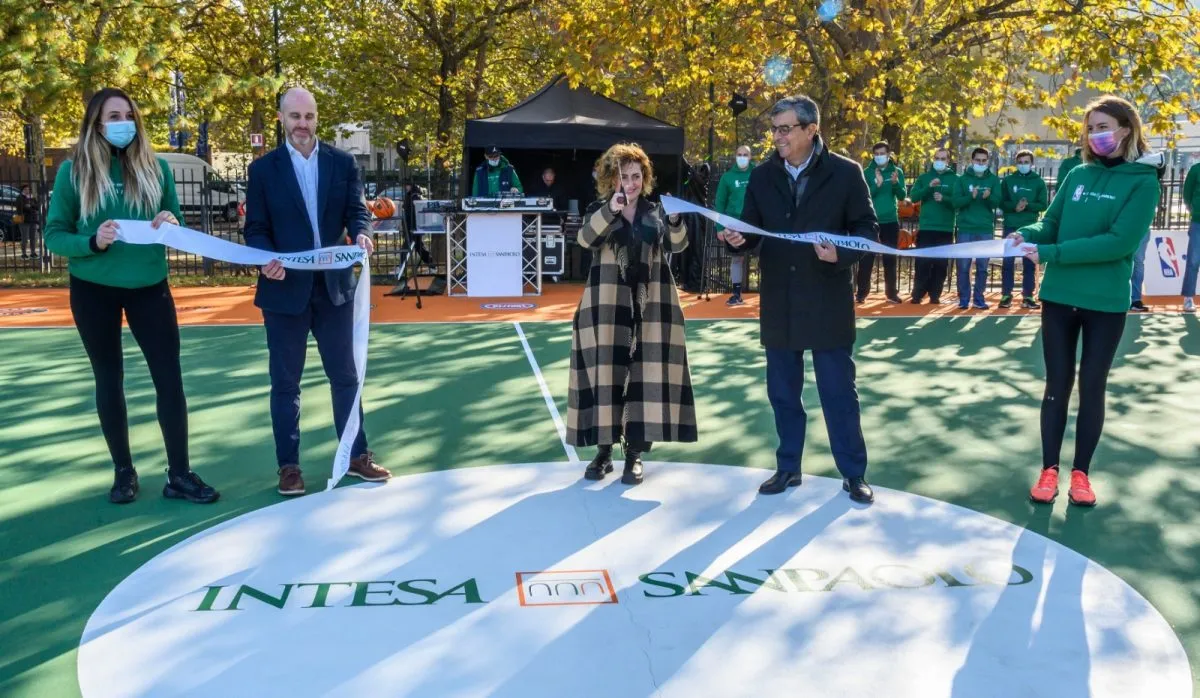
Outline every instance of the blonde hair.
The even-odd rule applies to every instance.
[[[119,158],[122,166],[124,190],[123,197],[129,208],[148,217],[156,213],[160,206],[163,193],[163,171],[154,153],[138,107],[124,91],[116,88],[105,88],[96,93],[88,103],[82,123],[79,136],[72,155],[72,180],[79,194],[82,219],[93,217],[116,193],[116,186],[110,175],[112,157]],[[116,153],[104,136],[103,110],[106,100],[115,97],[125,99],[130,106],[137,131],[135,138],[126,148]]]
[[[619,181],[622,166],[632,163],[638,163],[642,170],[643,180],[641,196],[645,197],[652,193],[655,182],[652,164],[649,158],[639,145],[630,143],[622,143],[610,147],[597,161],[595,167],[597,174],[596,185],[601,199],[608,199],[614,194],[614,181]]]
[[[1135,107],[1128,100],[1112,95],[1105,95],[1094,100],[1086,106],[1083,118],[1081,160],[1086,163],[1096,161],[1100,157],[1091,150],[1090,140],[1087,136],[1087,123],[1092,113],[1098,111],[1116,120],[1119,127],[1127,128],[1130,132],[1123,142],[1118,144],[1113,154],[1131,162],[1136,161],[1151,149],[1145,137],[1142,121]]]

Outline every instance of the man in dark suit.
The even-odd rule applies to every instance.
[[[353,409],[361,410],[361,405],[353,405],[358,383],[354,362],[352,336],[355,283],[351,269],[323,271],[285,270],[277,259],[262,268],[254,303],[262,309],[267,337],[271,386],[271,413],[279,471],[279,493],[286,496],[304,494],[305,488],[300,469],[300,387],[310,331],[315,338],[324,369],[331,385],[334,419],[339,438]],[[286,144],[256,161],[250,166],[244,235],[248,246],[278,252],[298,252],[347,243],[347,233],[369,254],[374,251],[358,168],[351,155],[316,140],[317,108],[311,92],[295,87],[282,97],[278,117],[288,138]],[[361,428],[352,448],[349,474],[368,481],[387,480],[391,474],[377,464],[367,446],[365,428]]]
[[[806,415],[801,398],[804,374],[804,351],[811,351],[819,396],[836,465],[843,476],[843,487],[854,501],[873,502],[873,493],[866,481],[867,454],[861,427],[852,351],[856,336],[852,269],[863,253],[825,243],[815,245],[749,235],[726,229],[721,236],[732,247],[761,253],[760,333],[767,360],[767,387],[779,438],[776,473],[759,487],[763,494],[776,494],[801,483],[800,463],[805,437]],[[861,165],[827,150],[819,134],[819,111],[816,103],[804,95],[780,100],[771,111],[772,131],[777,153],[751,172],[741,219],[766,231],[847,234],[878,240],[877,221]]]

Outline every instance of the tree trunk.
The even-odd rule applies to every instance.
[[[883,112],[884,124],[882,130],[881,139],[889,142],[890,150],[899,157],[903,148],[903,130],[901,125],[894,122],[891,116],[889,107],[893,105],[900,106],[903,102],[903,94],[899,87],[889,79],[885,85],[885,90],[883,104]]]
[[[450,78],[457,72],[457,66],[450,55],[443,53],[439,72],[440,82],[438,96],[437,142],[435,154],[436,160],[434,190],[440,196],[450,196],[449,171],[442,164],[453,156],[449,151],[449,145],[451,141],[451,130],[455,124],[453,111],[454,101],[449,85]],[[465,163],[460,183],[466,183]]]

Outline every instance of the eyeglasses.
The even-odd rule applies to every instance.
[[[797,128],[802,129],[808,126],[807,124],[796,123],[798,124],[771,125],[771,133],[777,135],[788,135],[792,130]]]

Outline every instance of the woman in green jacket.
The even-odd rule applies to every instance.
[[[133,245],[120,241],[117,220],[152,220],[155,228],[165,222],[176,224],[182,218],[171,172],[165,162],[155,156],[136,105],[122,90],[107,88],[97,92],[88,103],[73,156],[59,167],[45,230],[45,246],[51,253],[68,258],[71,312],[94,372],[98,418],[115,468],[114,483],[108,498],[115,503],[133,502],[140,489],[131,456],[123,381],[122,324],[123,315],[147,362],[157,396],[157,413],[167,452],[168,471],[163,493],[166,497],[206,503],[216,501],[219,494],[191,471],[189,463],[186,404],[180,366],[180,341],[175,308],[168,283],[165,249],[160,245]]]
[[[1084,119],[1087,136],[1082,152],[1083,164],[1071,171],[1059,187],[1043,219],[1010,235],[1019,244],[1026,244],[1026,258],[1046,265],[1040,296],[1042,302],[1042,338],[1047,382],[1041,409],[1043,469],[1030,494],[1033,502],[1050,503],[1058,496],[1059,455],[1066,426],[1068,405],[1077,369],[1075,357],[1082,339],[1082,357],[1078,366],[1080,404],[1076,430],[1076,451],[1068,496],[1072,504],[1092,506],[1097,502],[1088,477],[1090,463],[1101,434],[1104,420],[1106,384],[1126,323],[1133,255],[1152,224],[1159,198],[1161,154],[1150,154],[1138,113],[1130,102],[1115,96],[1104,96],[1089,104]]]

